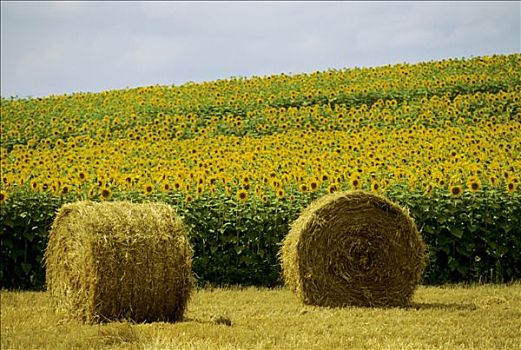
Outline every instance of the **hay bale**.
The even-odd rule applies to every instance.
[[[193,277],[191,269],[192,252],[183,223],[172,208],[165,204],[154,203],[136,204],[129,202],[109,202],[99,203],[84,201],[65,205],[59,210],[52,226],[45,254],[47,288],[57,306],[73,318],[89,323],[116,320],[128,320],[136,322],[173,321],[181,319],[193,285]]]
[[[310,204],[292,225],[290,231],[283,241],[279,254],[286,285],[295,292],[303,303],[312,305],[337,307],[350,305],[359,306],[404,306],[408,304],[426,266],[426,247],[412,219],[401,208],[382,197],[361,191],[328,194]]]

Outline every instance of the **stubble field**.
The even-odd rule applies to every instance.
[[[124,322],[90,325],[67,321],[63,314],[55,313],[47,292],[14,292],[2,291],[1,349],[233,349],[521,349],[521,283],[506,285],[458,285],[438,287],[419,287],[410,308],[324,308],[301,305],[287,289],[230,288],[200,289],[193,294],[182,322],[138,324]]]

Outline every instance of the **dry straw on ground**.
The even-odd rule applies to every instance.
[[[310,204],[293,224],[281,247],[280,256],[285,282],[305,304],[336,307],[349,305],[362,306],[404,306],[408,304],[426,265],[426,247],[413,221],[406,212],[383,197],[361,191],[353,191],[327,195]]]
[[[67,312],[70,317],[89,323],[124,319],[137,322],[160,321],[175,321],[181,319],[191,291],[193,280],[191,268],[192,252],[183,223],[172,208],[165,204],[156,203],[138,204],[127,202],[109,202],[99,203],[84,201],[65,205],[59,211],[53,224],[45,254],[47,288],[55,300],[57,307]]]

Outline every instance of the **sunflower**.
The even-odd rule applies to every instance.
[[[380,184],[376,181],[373,181],[371,185],[371,190],[374,192],[378,192],[381,188]]]
[[[162,186],[162,190],[166,192],[170,191],[171,187],[170,183],[168,181],[164,181],[166,182],[163,182]]]
[[[64,141],[61,139],[57,139],[55,143],[55,146],[58,147],[63,147],[64,145]]]
[[[473,176],[469,178],[467,182],[467,187],[469,190],[470,191],[474,193],[475,192],[479,191],[481,188],[481,182],[478,177]]]
[[[98,189],[99,188],[95,185],[91,185],[88,191],[88,197],[91,198],[95,197]]]
[[[433,191],[435,187],[436,186],[432,183],[428,183],[430,184],[427,184],[425,189],[425,193],[430,195]]]
[[[337,184],[334,183],[332,184],[328,187],[328,191],[329,193],[333,193],[338,191],[338,187]]]
[[[300,191],[303,192],[303,193],[308,192],[308,186],[305,184],[301,184],[299,187]]]
[[[193,202],[193,198],[192,195],[188,194],[187,196],[186,194],[185,200],[188,204],[189,203]]]
[[[456,198],[461,196],[463,192],[463,190],[461,186],[457,185],[454,185],[450,187],[449,191],[451,196]]]
[[[152,193],[154,189],[154,185],[150,183],[146,183],[143,187],[144,193],[147,195]]]
[[[239,202],[246,202],[248,198],[248,192],[244,189],[239,189],[236,194],[236,198],[237,198]]]
[[[83,171],[79,171],[78,173],[78,177],[81,181],[85,181],[87,177],[86,173]]]
[[[9,196],[7,192],[5,191],[0,191],[0,202],[2,202],[6,201]]]
[[[70,192],[70,188],[69,186],[65,184],[65,186],[64,184],[61,188],[61,194],[64,195],[65,195]]]
[[[273,179],[271,182],[272,187],[275,188],[280,188],[282,186],[281,182],[276,179]]]
[[[499,184],[499,179],[494,175],[492,175],[489,177],[489,181],[492,186],[495,187]]]
[[[509,181],[506,186],[506,188],[509,193],[513,193],[517,190],[518,184],[517,182],[513,181]]]
[[[276,193],[277,198],[282,199],[284,198],[285,194],[284,190],[282,189],[278,189]]]
[[[350,186],[354,189],[358,189],[362,186],[361,185],[359,178],[355,178],[357,177],[353,178],[352,178],[350,182]]]
[[[112,196],[112,191],[107,187],[101,189],[99,194],[100,194],[101,199],[106,200],[110,199]]]

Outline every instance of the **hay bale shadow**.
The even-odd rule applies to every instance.
[[[198,318],[185,318],[184,317],[183,322],[193,322],[201,324],[210,325],[219,325],[232,326],[232,320],[228,317],[223,316],[219,315],[220,316],[214,316],[209,320],[205,320]]]
[[[426,310],[433,310],[456,311],[473,311],[478,309],[477,305],[473,303],[412,303],[405,309]]]

